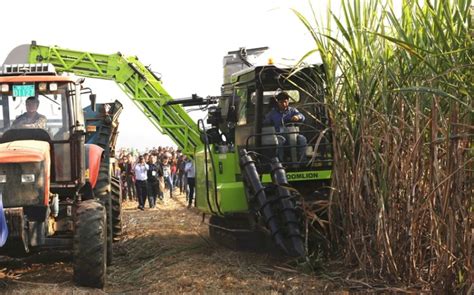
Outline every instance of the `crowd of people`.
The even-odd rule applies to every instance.
[[[124,200],[138,201],[138,209],[144,210],[147,200],[149,208],[156,208],[157,200],[164,201],[166,195],[171,199],[176,196],[178,189],[180,194],[185,193],[188,204],[188,209],[192,207],[194,202],[195,172],[193,161],[180,151],[172,147],[157,147],[142,153],[132,149],[121,149],[116,156],[118,163],[116,167],[116,176],[120,177]]]

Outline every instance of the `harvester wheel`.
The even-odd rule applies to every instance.
[[[114,242],[119,241],[122,234],[122,192],[121,188],[120,179],[116,177],[111,177],[111,190],[112,212],[113,239]]]
[[[78,284],[84,286],[98,288],[103,288],[106,280],[106,262],[107,228],[105,207],[100,202],[93,200],[87,200],[78,204],[75,214],[74,225],[73,250],[73,259],[74,281]]]

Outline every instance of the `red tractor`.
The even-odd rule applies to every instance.
[[[120,233],[120,185],[111,179],[110,163],[117,126],[117,119],[123,106],[117,102],[96,108],[95,96],[90,89],[83,87],[83,79],[58,75],[51,64],[18,64],[4,65],[0,73],[0,192],[3,202],[8,231],[7,243],[0,249],[2,254],[13,255],[44,249],[73,249],[74,281],[81,285],[102,288],[105,283],[107,264],[111,263],[113,237]],[[86,120],[80,99],[87,95],[92,103],[86,111],[90,120]],[[32,113],[36,103],[36,115]],[[33,121],[39,118],[39,123]]]

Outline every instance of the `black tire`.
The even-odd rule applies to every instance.
[[[113,247],[112,249],[113,237],[112,206],[111,193],[111,182],[110,171],[109,158],[105,157],[102,161],[100,165],[99,173],[97,182],[94,188],[94,196],[100,200],[104,205],[106,209],[106,218],[108,226],[107,231],[107,264],[109,267],[112,263],[113,257]]]
[[[107,234],[107,266],[111,266],[113,261],[113,234],[112,213],[112,204],[111,193],[108,193],[108,197],[102,198],[101,201],[104,205],[106,210]]]
[[[111,190],[112,212],[112,218],[113,238],[113,242],[119,241],[122,234],[122,199],[123,199],[120,181],[120,179],[116,177],[111,177]]]
[[[103,288],[106,280],[106,261],[107,251],[106,247],[107,231],[106,215],[105,208],[100,202],[93,200],[89,200],[79,203],[75,212],[74,225],[73,250],[73,275],[75,283],[79,285],[96,288]]]

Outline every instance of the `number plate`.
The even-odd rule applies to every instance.
[[[24,97],[35,96],[35,86],[33,85],[13,85],[13,96],[16,97]]]

